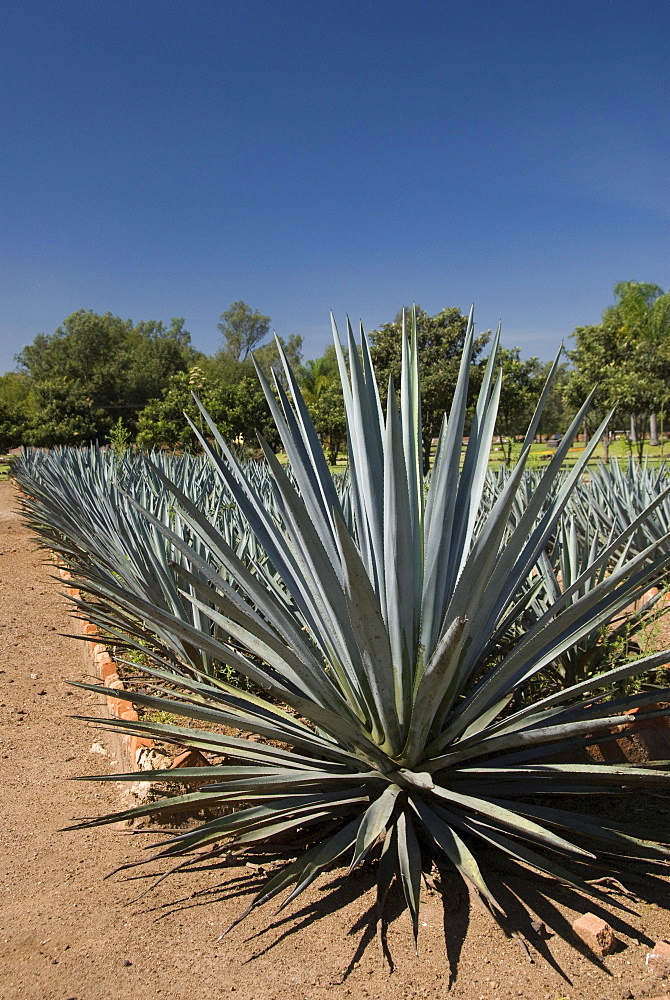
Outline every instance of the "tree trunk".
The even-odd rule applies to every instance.
[[[430,426],[427,431],[424,431],[422,442],[423,458],[423,472],[425,476],[430,471],[430,463],[433,435],[432,430],[432,426]]]
[[[646,422],[643,415],[639,415],[639,419],[636,426],[637,440],[637,445],[638,461],[642,463],[644,456],[644,450],[646,439]]]
[[[499,440],[503,456],[503,462],[506,466],[510,466],[511,462],[512,444],[512,440],[510,435],[507,435],[506,442],[504,441],[502,431],[499,435]]]
[[[664,453],[665,436],[664,427],[664,423],[665,411],[663,408],[660,415],[660,437],[661,455],[665,454]]]
[[[631,443],[637,443],[637,428],[636,415],[631,412],[630,419],[630,439]]]
[[[584,445],[588,444],[589,438],[588,427],[586,418],[584,418],[583,423],[583,437]]]
[[[655,447],[659,446],[657,423],[657,415],[655,411],[650,414],[650,446]]]
[[[602,436],[601,440],[603,448],[603,462],[607,465],[609,461],[610,431],[606,429]]]

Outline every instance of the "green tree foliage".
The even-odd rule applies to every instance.
[[[338,454],[345,446],[347,429],[343,395],[334,345],[329,345],[323,355],[317,359],[307,361],[298,373],[301,390],[330,465],[336,465]]]
[[[30,380],[22,373],[8,373],[0,377],[0,452],[4,452],[10,449],[20,446],[23,442],[28,424],[31,405],[30,392]]]
[[[629,281],[617,283],[614,287],[615,303],[603,312],[603,323],[616,323],[625,335],[637,337],[649,343],[656,342],[668,332],[668,321],[670,317],[670,295],[664,294],[659,285]]]
[[[272,369],[280,369],[278,341],[294,370],[298,370],[301,364],[303,339],[301,335],[291,334],[286,340],[280,336],[257,349],[242,360],[236,359],[232,353],[223,348],[211,357],[200,361],[199,365],[210,379],[223,383],[235,383],[246,377],[255,377],[254,359],[268,379],[271,377]]]
[[[187,373],[178,373],[170,377],[161,398],[150,402],[139,415],[137,442],[141,447],[158,447],[199,449],[199,443],[184,414],[188,415],[204,434],[206,429],[193,396],[194,391],[204,404],[226,438],[252,448],[256,447],[256,429],[260,431],[272,445],[276,442],[277,436],[263,392],[255,374],[243,374],[235,381],[221,382],[208,377],[201,368],[196,367]]]
[[[500,347],[499,352],[499,363],[502,370],[503,378],[500,401],[496,422],[496,427],[506,464],[511,462],[513,442],[516,436],[524,434],[532,416],[546,377],[545,368],[535,356],[525,360],[520,359],[520,349],[516,347],[508,349]]]
[[[540,440],[558,432],[563,433],[574,415],[574,410],[568,407],[565,398],[565,390],[569,376],[568,369],[569,365],[567,361],[559,364],[538,425],[538,432]],[[540,383],[544,384],[552,366],[552,362],[547,362],[542,366]]]
[[[572,406],[597,384],[592,414],[598,422],[611,407],[618,406],[620,414],[631,416],[637,429],[638,453],[642,458],[645,429],[652,415],[667,406],[670,371],[670,352],[668,342],[670,330],[670,293],[664,293],[659,286],[629,281],[615,284],[615,303],[604,311],[601,325],[577,327],[573,335],[576,346],[569,356],[574,366],[566,387],[566,399]],[[605,433],[604,444],[606,451],[609,444],[609,432]]]
[[[280,365],[278,341],[292,369],[296,372],[300,367],[302,360],[303,337],[298,334],[291,334],[286,340],[282,337],[278,336],[268,343],[256,349],[253,353],[254,359],[266,376],[270,377],[272,369],[280,371]]]
[[[237,300],[224,312],[220,316],[220,321],[217,325],[224,339],[223,351],[236,361],[244,361],[268,334],[270,326],[270,317],[250,308],[244,301]]]
[[[32,417],[25,432],[26,442],[35,445],[75,444],[93,440],[106,440],[120,418],[128,429],[134,433],[138,413],[150,399],[159,396],[166,382],[173,373],[186,370],[188,362],[193,360],[193,352],[183,319],[173,319],[169,328],[156,321],[143,322],[137,325],[108,313],[101,315],[81,309],[69,316],[53,335],[40,335],[17,356],[18,363],[29,380],[32,400]]]
[[[417,327],[418,343],[421,360],[421,394],[423,413],[423,442],[424,464],[428,466],[432,439],[438,436],[444,413],[449,409],[456,384],[468,320],[458,308],[445,308],[433,317],[417,306]],[[371,353],[383,397],[390,375],[399,386],[401,365],[402,312],[392,321],[371,334]],[[473,354],[473,362],[477,359],[490,336],[490,330],[476,339]],[[474,370],[470,393],[474,393],[479,383]]]

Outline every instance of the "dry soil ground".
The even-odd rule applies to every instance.
[[[116,1000],[120,998],[214,1000],[235,995],[240,1000],[304,1000],[405,997],[475,1000],[497,998],[612,1000],[661,995],[664,986],[646,973],[644,962],[650,942],[670,934],[670,917],[660,890],[654,904],[634,904],[635,914],[622,923],[612,920],[622,941],[621,951],[595,964],[554,934],[530,964],[517,941],[508,939],[478,908],[454,892],[445,908],[438,896],[427,892],[422,910],[419,958],[414,955],[406,912],[391,922],[388,939],[396,969],[391,975],[382,967],[375,940],[364,935],[365,917],[374,900],[366,874],[343,881],[341,872],[328,875],[286,912],[254,915],[218,944],[216,938],[242,908],[253,868],[226,869],[166,880],[153,894],[133,904],[140,883],[121,876],[104,877],[126,861],[138,858],[149,836],[109,827],[87,832],[59,832],[75,817],[109,811],[123,804],[115,783],[75,783],[67,780],[77,774],[118,771],[109,738],[70,716],[100,711],[93,696],[68,688],[64,680],[81,678],[84,669],[79,642],[60,633],[70,631],[67,606],[44,553],[34,548],[16,513],[12,483],[0,483],[0,608],[4,641],[0,677],[0,777],[2,849],[0,865],[0,1000]],[[563,931],[581,905],[562,894],[554,907],[537,891],[534,908],[550,926]],[[225,876],[239,878],[229,890],[218,887]],[[108,753],[91,752],[94,742],[100,742]]]

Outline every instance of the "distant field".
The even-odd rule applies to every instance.
[[[652,447],[646,442],[642,460],[655,464],[665,461],[670,455],[670,442],[664,442],[658,446]],[[620,462],[627,462],[631,454],[637,461],[637,450],[634,445],[632,451],[625,440],[617,440],[610,445],[609,452],[610,459],[616,459]],[[532,444],[529,460],[529,464],[534,467],[542,466],[549,461],[554,453],[554,449],[549,449],[546,444]],[[583,443],[578,442],[570,449],[565,464],[575,464],[584,448]],[[494,443],[490,455],[490,466],[496,467],[503,462],[502,450],[497,451]],[[603,446],[599,444],[594,453],[591,463],[600,461],[603,456]],[[521,444],[514,444],[512,454],[512,463],[518,458],[521,448]]]
[[[532,445],[528,465],[532,468],[540,468],[548,463],[556,450],[548,448],[547,443],[537,443]],[[670,458],[670,441],[652,448],[648,443],[645,444],[643,460],[652,464],[659,464]],[[609,446],[610,459],[615,459],[621,463],[626,463],[631,454],[637,461],[637,449],[630,450],[625,440],[617,440]],[[490,452],[489,467],[495,469],[503,463],[503,449],[494,442]],[[567,466],[573,465],[578,459],[584,448],[583,443],[578,442],[569,451],[565,462]],[[330,468],[334,471],[342,472],[347,466],[347,453],[341,452],[338,456],[337,465]],[[603,447],[599,443],[590,462],[592,466],[603,458]],[[514,444],[512,451],[512,465],[518,459],[521,449],[521,444]],[[286,454],[280,453],[279,460],[284,464],[287,460]],[[435,455],[434,447],[431,456],[431,465]],[[462,452],[464,456],[466,446],[464,443]]]

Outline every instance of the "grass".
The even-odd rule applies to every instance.
[[[622,439],[610,443],[609,457],[623,463],[627,462],[631,454],[637,461],[637,447]],[[670,448],[666,449],[666,441],[654,447],[645,441],[643,456],[643,461],[647,461],[653,464],[661,464],[670,454]],[[536,443],[531,446],[529,461],[531,467],[543,466],[555,452],[544,444]],[[568,454],[566,465],[574,464],[585,446],[577,441]],[[490,457],[490,463],[493,468],[502,463],[502,451],[495,451],[496,446],[494,442]],[[589,464],[597,464],[604,456],[603,446],[599,443]],[[512,451],[512,465],[517,460],[521,450],[521,445],[514,443]]]
[[[183,718],[167,711],[147,710],[142,713],[142,720],[168,725],[183,725]]]
[[[632,455],[637,462],[637,448],[622,438],[610,443],[609,457],[625,464]],[[529,468],[540,468],[546,465],[556,451],[545,444],[537,442],[532,445],[528,463]],[[653,448],[645,441],[643,460],[652,464],[660,464],[670,457],[670,443],[664,442]],[[489,468],[496,469],[504,463],[504,455],[502,447],[494,440],[490,451]],[[565,464],[568,468],[575,463],[584,447],[582,443],[576,442],[568,454]],[[331,472],[343,472],[347,465],[347,452],[338,453],[337,465],[330,466]],[[597,465],[604,455],[603,445],[599,443],[589,464],[592,466]],[[521,452],[521,443],[514,443],[512,447],[511,466],[515,464]],[[282,465],[288,461],[287,456],[281,452],[278,457]],[[431,466],[435,456],[435,447],[431,452]],[[465,452],[465,445],[463,445],[463,455]]]

